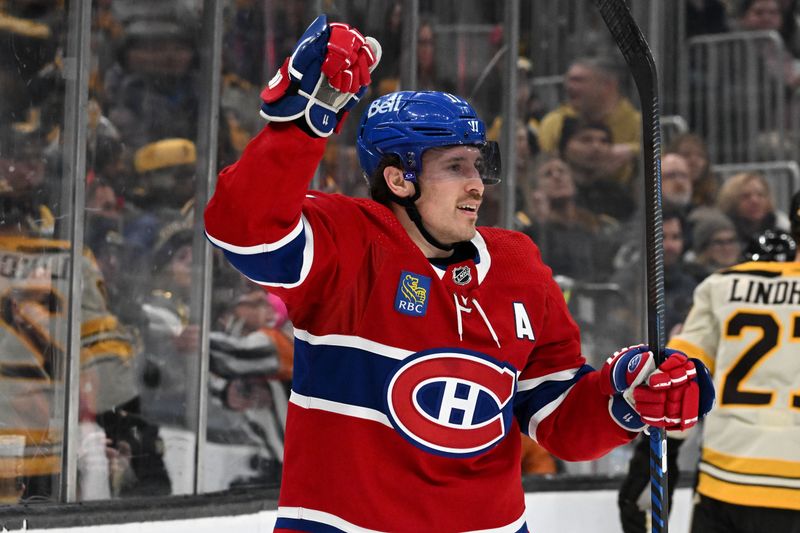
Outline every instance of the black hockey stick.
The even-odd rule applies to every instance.
[[[665,342],[664,319],[664,270],[663,259],[660,116],[656,67],[650,49],[625,0],[593,0],[629,67],[639,94],[642,110],[642,122],[643,154],[645,177],[646,259],[648,342],[656,358],[656,364],[663,362]],[[652,529],[653,533],[666,533],[668,529],[668,489],[666,453],[666,432],[658,428],[650,428],[650,480]]]

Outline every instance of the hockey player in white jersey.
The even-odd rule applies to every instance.
[[[697,287],[692,308],[680,332],[667,345],[702,360],[713,372],[718,404],[704,422],[691,533],[759,533],[769,531],[788,533],[800,533],[800,356],[800,260],[795,242],[800,242],[800,191],[792,199],[790,214],[793,241],[783,234],[770,232],[753,245],[750,257],[760,261],[749,261],[712,274]],[[645,532],[645,513],[637,509],[636,502],[647,481],[645,454],[636,454],[620,492],[619,503],[625,533]],[[675,439],[672,446],[674,459],[680,440]]]
[[[67,363],[66,332],[72,257],[70,241],[53,239],[55,218],[42,201],[46,187],[42,132],[29,133],[12,127],[0,130],[0,319],[0,435],[24,436],[24,454],[18,472],[1,471],[0,478],[11,476],[17,478],[17,493],[3,495],[7,500],[40,501],[55,498],[62,464],[64,376],[63,371]],[[169,483],[157,441],[157,429],[137,416],[138,392],[135,382],[133,361],[136,351],[132,335],[108,309],[102,276],[91,252],[86,249],[79,261],[81,271],[79,420],[81,435],[78,442],[78,494],[81,499],[93,499],[133,493],[169,493]],[[87,460],[100,464],[105,476],[101,480],[88,474]],[[89,458],[89,442],[99,443]],[[108,461],[112,455],[120,461]]]

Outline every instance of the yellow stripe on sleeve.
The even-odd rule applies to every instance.
[[[702,454],[702,460],[721,469],[732,472],[743,474],[777,476],[784,478],[788,477],[800,479],[800,463],[793,461],[774,459],[750,458],[738,457],[725,454],[719,452],[708,448],[704,448]],[[800,492],[796,496],[800,501]]]
[[[670,340],[667,345],[668,348],[678,350],[690,356],[698,359],[706,365],[711,373],[713,374],[715,367],[715,360],[701,348],[692,343],[678,337],[677,337]]]
[[[81,351],[81,363],[85,365],[95,359],[102,357],[115,356],[120,359],[127,360],[131,358],[133,354],[132,346],[129,342],[115,339],[110,339],[101,341],[85,347]]]
[[[714,478],[705,473],[700,472],[697,490],[700,494],[726,502],[738,505],[796,510],[800,510],[800,497],[797,489],[744,485],[731,483]]]
[[[117,319],[113,316],[109,315],[103,316],[83,322],[81,326],[81,336],[86,337],[103,332],[117,330],[119,326]]]

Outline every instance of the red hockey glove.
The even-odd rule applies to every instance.
[[[674,430],[683,430],[691,427],[710,410],[714,399],[714,389],[707,369],[698,359],[690,360],[683,353],[668,349],[664,351],[668,358],[655,370],[653,353],[644,345],[637,345],[615,352],[601,369],[601,390],[610,396],[609,411],[613,419],[622,427],[630,431],[641,431],[648,425]]]
[[[330,85],[342,92],[356,93],[364,86],[370,85],[371,80],[370,71],[377,63],[378,58],[364,36],[356,29],[342,23],[332,23],[328,25],[331,29],[327,47],[327,54],[322,65],[322,73],[328,77]]]
[[[326,137],[339,130],[347,113],[362,97],[371,81],[371,73],[380,61],[381,47],[374,38],[364,36],[354,28],[342,23],[327,23],[326,15],[322,15],[313,22],[299,40],[293,51],[261,94],[262,102],[261,115],[269,121],[286,121],[303,120],[307,131],[321,137]]]
[[[656,371],[648,377],[646,386],[636,387],[632,392],[633,406],[646,424],[671,430],[686,430],[693,426],[708,413],[713,405],[715,395],[712,381],[708,370],[703,363],[696,359],[690,359],[683,353],[667,349],[669,356]]]

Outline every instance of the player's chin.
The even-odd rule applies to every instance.
[[[466,229],[463,233],[463,237],[460,241],[466,241],[470,240],[474,238],[477,232],[476,228],[476,224],[473,220],[473,222],[470,227]]]

